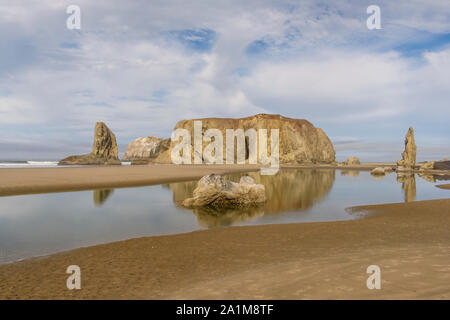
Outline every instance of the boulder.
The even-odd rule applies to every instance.
[[[416,146],[414,136],[414,131],[412,127],[410,127],[406,135],[405,142],[405,149],[403,153],[402,154],[402,159],[397,161],[397,166],[399,167],[399,171],[411,170],[414,169],[416,162]]]
[[[301,119],[296,119],[284,117],[280,115],[262,114],[258,114],[250,117],[234,119],[235,118],[208,118],[179,121],[175,126],[174,130],[181,128],[188,130],[193,138],[194,125],[194,121],[202,121],[202,128],[203,132],[209,129],[219,129],[223,136],[223,158],[225,164],[226,156],[226,129],[243,129],[244,131],[251,128],[256,129],[267,129],[268,140],[270,141],[270,129],[279,129],[279,163],[303,164],[320,163],[326,164],[335,163],[335,151],[333,145],[328,137],[322,129],[314,127],[309,121]],[[170,147],[165,153],[160,151],[159,160],[171,163],[171,150],[179,141],[172,141]],[[209,144],[203,142],[203,149]],[[247,140],[246,141],[246,150],[248,149]],[[192,148],[192,160],[193,156],[194,148]],[[191,146],[194,142],[192,138]]]
[[[378,167],[374,168],[371,172],[371,174],[376,176],[379,175],[377,176],[381,175],[385,175],[385,169],[381,167]]]
[[[57,164],[62,165],[120,165],[121,163],[118,157],[118,149],[115,134],[102,122],[97,122],[95,127],[94,134],[94,141],[91,154],[82,155],[70,156],[62,160]]]
[[[185,207],[191,208],[208,206],[215,207],[241,207],[262,204],[266,201],[264,185],[255,183],[254,179],[248,176],[241,177],[240,182],[238,183],[227,180],[221,176],[216,174],[211,174],[205,176],[200,179],[193,193],[193,197],[184,200],[182,204]]]
[[[140,159],[144,159],[149,158],[155,155],[159,152],[160,145],[163,139],[154,136],[150,136],[145,138],[139,137],[133,141],[128,144],[125,154],[122,160],[125,161],[130,161]]]

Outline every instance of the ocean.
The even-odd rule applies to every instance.
[[[0,169],[5,168],[43,168],[56,167],[60,167],[62,166],[58,166],[58,161],[24,161],[20,160],[16,161],[7,161],[9,160],[1,161],[0,159]],[[129,162],[123,161],[121,165],[128,165],[131,163]]]

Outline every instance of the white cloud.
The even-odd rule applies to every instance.
[[[9,67],[0,71],[0,87],[8,90],[8,95],[0,96],[0,122],[8,129],[0,130],[4,139],[9,136],[11,126],[17,126],[14,135],[25,139],[28,132],[21,131],[20,126],[29,123],[40,132],[47,131],[39,137],[52,141],[57,133],[59,138],[89,141],[95,121],[104,120],[115,131],[122,145],[138,136],[153,135],[168,136],[175,122],[184,118],[219,116],[244,116],[260,112],[282,113],[288,116],[303,117],[322,127],[332,136],[378,137],[378,130],[384,129],[383,138],[397,130],[402,134],[411,123],[437,130],[435,124],[450,115],[448,104],[450,97],[450,50],[442,49],[425,52],[422,59],[408,58],[390,47],[419,32],[450,32],[450,7],[441,1],[420,2],[380,1],[384,29],[379,33],[370,33],[365,26],[367,4],[359,1],[322,2],[224,1],[197,1],[188,5],[183,1],[78,1],[82,14],[82,32],[68,31],[65,27],[67,1],[46,1],[32,3],[25,1],[4,1],[0,4],[1,28],[12,31],[1,34],[0,40],[11,45],[16,58],[6,57]],[[211,50],[195,50],[166,35],[174,30],[212,30],[215,36]],[[26,43],[30,48],[30,56],[21,57],[23,49],[13,49],[16,42]],[[249,48],[256,43],[262,43],[261,53],[248,54]],[[200,37],[190,34],[185,41],[198,41]],[[421,131],[431,139],[434,134]],[[450,134],[446,128],[438,132]]]

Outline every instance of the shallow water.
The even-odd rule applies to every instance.
[[[144,187],[17,196],[0,197],[0,263],[4,263],[65,250],[137,237],[188,232],[201,229],[234,225],[254,225],[280,223],[328,221],[347,220],[361,218],[347,212],[344,208],[357,205],[387,203],[445,198],[450,198],[450,191],[435,188],[436,177],[429,176],[421,178],[416,175],[401,177],[391,174],[377,180],[368,172],[308,169],[284,169],[274,176],[261,176],[257,173],[249,173],[257,182],[265,184],[268,201],[264,206],[249,209],[220,211],[210,210],[188,210],[179,206],[182,200],[191,196],[197,182],[184,182]],[[242,174],[235,174],[227,177],[237,182]]]

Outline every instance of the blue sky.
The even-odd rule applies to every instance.
[[[1,0],[0,8],[0,159],[57,159],[90,151],[95,121],[105,121],[117,136],[121,155],[129,142],[139,136],[169,137],[177,120],[202,117],[241,117],[263,112],[305,119],[324,129],[335,145],[338,161],[355,155],[366,161],[393,161],[400,157],[404,137],[410,125],[415,128],[419,160],[440,159],[450,155],[450,107],[450,2],[437,0],[421,1],[198,1],[188,4],[184,1],[86,1],[50,1]],[[367,7],[373,3],[381,7],[381,30],[367,30]],[[81,7],[81,30],[68,30],[66,9],[72,3]]]

